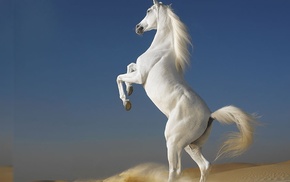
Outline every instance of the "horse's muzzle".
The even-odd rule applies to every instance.
[[[135,30],[138,35],[142,35],[144,32],[144,27],[139,24],[137,26],[136,24],[136,29]]]

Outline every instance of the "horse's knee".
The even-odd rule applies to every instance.
[[[129,97],[133,92],[133,86],[131,84],[127,83],[126,86],[126,90]]]

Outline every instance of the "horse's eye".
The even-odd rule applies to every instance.
[[[152,10],[148,9],[150,10],[147,10],[147,14],[148,13]]]

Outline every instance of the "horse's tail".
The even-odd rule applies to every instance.
[[[211,114],[211,117],[216,120],[223,124],[230,124],[234,123],[237,125],[239,132],[233,132],[229,134],[228,138],[223,144],[217,155],[216,159],[225,154],[226,156],[231,157],[237,156],[241,154],[247,150],[251,144],[253,140],[254,126],[257,122],[256,120],[257,116],[249,114],[236,107],[232,106],[227,106],[217,110],[217,111]]]

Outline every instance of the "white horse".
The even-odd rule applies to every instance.
[[[231,156],[236,156],[244,152],[252,142],[253,132],[253,123],[255,123],[255,117],[244,112],[240,109],[233,106],[224,107],[212,113],[204,101],[188,85],[184,79],[183,75],[186,67],[189,63],[189,57],[188,46],[190,43],[189,36],[184,25],[172,10],[170,6],[164,5],[156,0],[153,0],[153,6],[148,9],[145,17],[136,27],[136,33],[141,34],[152,29],[156,29],[157,31],[153,41],[149,48],[137,59],[136,63],[132,63],[127,66],[127,73],[118,76],[117,81],[120,97],[126,110],[131,110],[131,103],[127,98],[124,92],[123,85],[125,81],[127,95],[131,95],[133,91],[132,83],[142,84],[148,96],[153,102],[168,119],[164,134],[165,134],[169,167],[169,182],[173,181],[181,174],[181,153],[183,148],[199,166],[201,173],[200,181],[205,181],[209,170],[210,164],[204,157],[201,152],[201,147],[208,138],[211,128],[212,120],[217,120],[222,123],[228,124],[235,123],[240,131],[232,134],[225,142],[218,155],[227,154]]]

